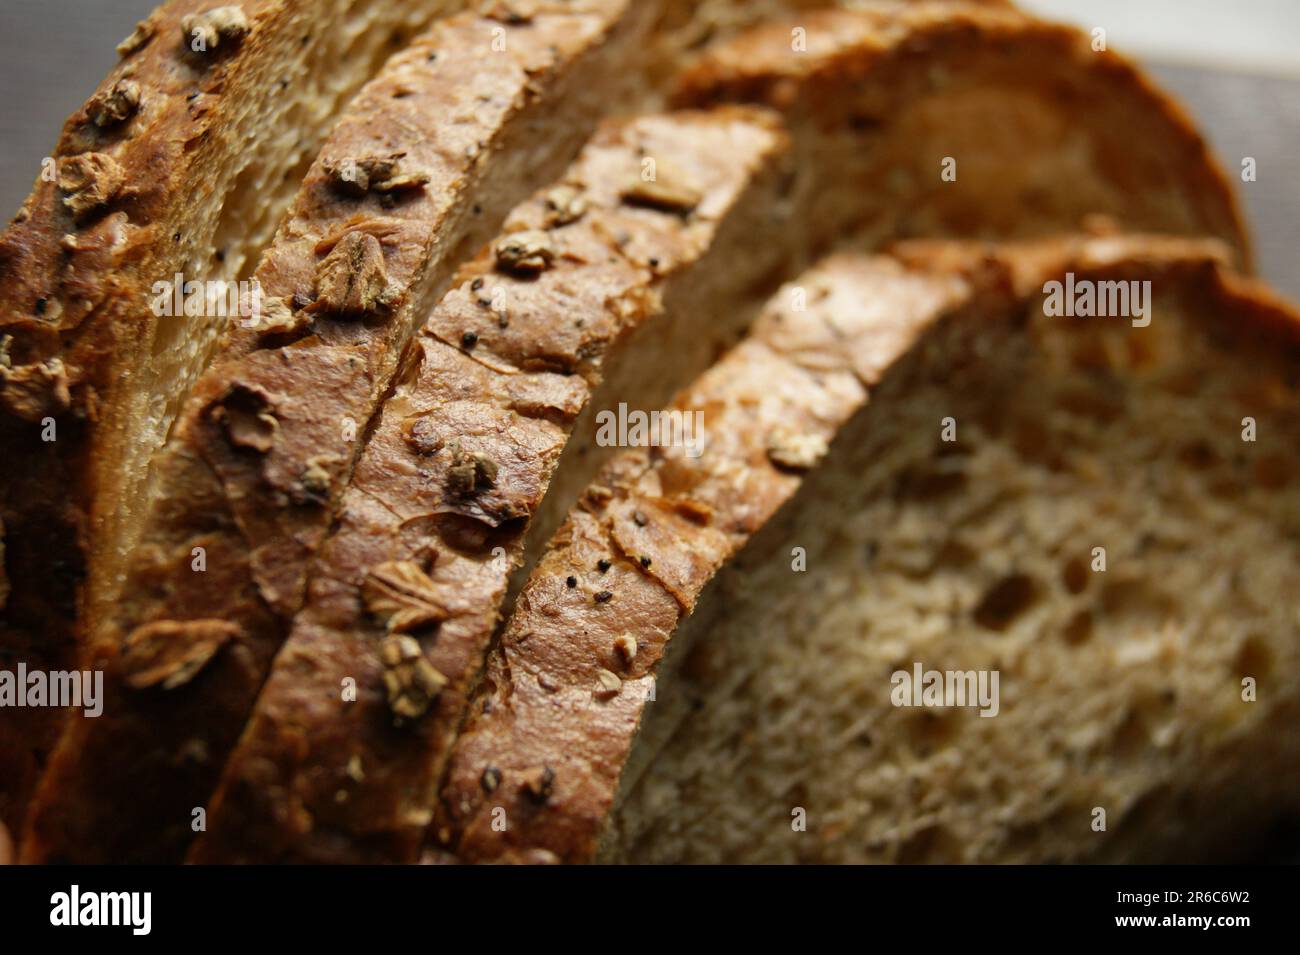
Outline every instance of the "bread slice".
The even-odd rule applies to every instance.
[[[1003,248],[910,246],[893,258],[835,257],[781,293],[749,338],[678,398],[677,408],[704,410],[708,445],[696,461],[675,450],[634,450],[614,461],[561,530],[524,589],[452,758],[443,804],[450,846],[463,861],[792,862],[1161,860],[1210,854],[1297,808],[1300,777],[1300,641],[1292,605],[1300,511],[1285,478],[1295,468],[1300,315],[1224,267],[1228,250],[1210,242],[1105,238]],[[1144,327],[1127,318],[1046,315],[1050,282],[1151,282]],[[990,707],[917,706],[897,689],[918,665],[925,671],[1001,675]]]
[[[152,463],[158,493],[143,515],[125,584],[112,600],[97,601],[106,617],[90,648],[91,665],[104,671],[104,717],[71,720],[41,785],[22,852],[27,859],[179,860],[193,821],[242,727],[287,624],[303,601],[307,563],[324,536],[372,413],[392,383],[402,350],[447,285],[458,261],[493,234],[512,204],[561,171],[600,116],[637,77],[636,59],[655,5],[622,0],[538,4],[531,16],[509,16],[498,9],[449,17],[397,56],[356,99],[307,175],[293,209],[258,269],[265,322],[231,329],[220,357],[194,388],[165,451]],[[94,581],[111,594],[111,565]]]
[[[76,667],[72,630],[88,543],[137,501],[150,455],[163,442],[176,410],[175,400],[198,375],[220,328],[218,324],[157,317],[150,308],[155,284],[182,273],[192,280],[243,279],[289,203],[303,162],[315,154],[339,110],[393,50],[438,15],[462,5],[451,0],[376,3],[357,0],[248,0],[222,6],[210,0],[174,0],[156,10],[117,48],[122,59],[83,107],[70,118],[30,197],[0,237],[0,451],[6,463],[0,482],[0,524],[6,529],[8,600],[0,600],[0,666],[61,670]],[[57,711],[42,707],[13,712],[0,733],[0,819],[17,825],[39,753],[48,747]],[[96,493],[112,504],[91,515]]]
[[[1237,202],[1223,172],[1183,110],[1122,56],[1096,48],[1090,35],[1003,7],[943,2],[904,4],[881,2],[858,11],[816,10],[770,23],[710,48],[682,79],[675,105],[692,108],[737,101],[773,106],[787,116],[802,162],[825,168],[827,187],[815,196],[811,220],[840,217],[871,244],[887,236],[1030,236],[1051,234],[1095,216],[1111,217],[1130,230],[1221,237],[1249,266],[1249,247]]]

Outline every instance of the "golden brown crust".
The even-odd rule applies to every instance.
[[[705,411],[710,441],[698,460],[674,450],[629,451],[608,467],[556,537],[531,576],[495,651],[451,759],[439,817],[447,848],[463,861],[588,861],[594,858],[665,649],[711,578],[795,495],[804,473],[865,403],[872,387],[936,320],[976,321],[1011,309],[1040,289],[1045,278],[1073,269],[1088,275],[1138,274],[1167,282],[1202,282],[1207,276],[1232,315],[1300,329],[1300,317],[1241,287],[1224,265],[1231,253],[1218,242],[1114,237],[1016,245],[917,243],[900,248],[900,258],[834,257],[782,291],[748,338],[677,398],[676,409]],[[792,450],[791,434],[812,443]]]
[[[389,36],[438,13],[439,0],[413,5],[359,5],[350,0],[248,0],[220,5],[212,0],[172,0],[155,10],[118,48],[121,61],[69,121],[24,206],[0,237],[0,337],[10,365],[0,376],[0,447],[10,463],[0,484],[0,508],[23,562],[11,568],[17,598],[0,626],[0,666],[21,660],[34,669],[66,669],[77,665],[75,622],[89,551],[112,536],[105,530],[139,490],[123,473],[144,414],[156,414],[141,383],[160,353],[161,323],[149,308],[151,288],[180,270],[222,273],[212,248],[221,238],[223,202],[252,191],[241,170],[278,178],[324,138],[328,109],[292,110],[296,102],[344,95],[359,86]],[[34,768],[50,745],[60,715],[54,710],[27,710],[0,728],[0,814],[17,831]],[[350,62],[321,68],[324,51],[360,21],[379,31],[358,43]],[[225,6],[214,44],[195,50],[184,22],[218,6]],[[265,215],[278,215],[284,204],[257,190]],[[282,134],[296,123],[297,142]]]
[[[62,669],[76,665],[72,626],[83,574],[91,494],[89,442],[119,368],[130,364],[125,351],[119,364],[115,354],[119,323],[143,313],[143,295],[175,247],[167,228],[200,180],[199,167],[236,149],[215,133],[253,92],[230,80],[237,71],[265,79],[267,63],[292,60],[285,50],[297,43],[296,4],[282,0],[248,0],[242,7],[256,24],[255,33],[213,56],[191,56],[182,48],[181,19],[209,5],[205,0],[174,0],[155,11],[119,47],[120,62],[64,127],[49,169],[43,169],[30,196],[0,238],[0,336],[8,356],[0,373],[0,445],[7,459],[0,510],[10,527],[12,550],[23,555],[11,574],[19,592],[0,629],[0,667],[22,661],[32,668]],[[59,716],[53,710],[29,710],[0,727],[0,814],[16,832],[37,762],[48,747]],[[139,333],[138,325],[129,329],[126,351]],[[48,440],[49,419],[55,422],[55,441]]]
[[[855,11],[823,10],[763,25],[706,51],[682,77],[674,101],[687,107],[739,101],[773,106],[800,122],[822,129],[842,125],[861,130],[861,146],[843,174],[862,176],[883,192],[911,191],[913,207],[892,229],[896,234],[1007,237],[1036,236],[1084,226],[1088,215],[1110,216],[1131,231],[1216,236],[1231,244],[1245,267],[1250,265],[1249,241],[1235,191],[1186,112],[1128,60],[1108,50],[1093,50],[1089,36],[1074,28],[1035,19],[1009,7],[943,1],[913,4],[883,3]],[[910,154],[873,156],[872,138],[907,129]],[[983,163],[1019,136],[1025,141],[1016,165]],[[991,121],[982,109],[989,92],[1017,121]],[[940,180],[940,162],[953,158],[952,180]],[[1074,139],[1075,154],[1060,146]],[[1139,142],[1129,133],[1142,128]]]
[[[53,357],[79,327],[128,277],[116,278],[110,269],[84,267],[80,261],[102,251],[113,252],[118,270],[126,271],[149,251],[149,228],[155,219],[162,218],[176,188],[188,165],[183,155],[186,145],[200,143],[222,119],[221,90],[229,75],[268,55],[267,44],[276,40],[274,18],[286,18],[291,7],[282,0],[263,0],[244,4],[259,27],[254,37],[233,42],[223,58],[190,56],[183,47],[181,21],[208,4],[202,1],[168,3],[154,12],[121,47],[123,59],[82,108],[69,119],[54,154],[57,176],[38,178],[35,189],[0,241],[0,277],[7,305],[0,329],[15,336],[15,359],[24,364]],[[117,184],[97,205],[101,208],[117,198],[126,213],[117,240],[106,251],[81,242],[69,260],[63,236],[78,229],[65,200],[76,192],[68,187],[74,168],[90,161],[115,167]],[[78,385],[92,371],[69,358]]]
[[[310,598],[283,649],[212,803],[208,832],[191,853],[194,861],[416,861],[446,757],[496,623],[511,571],[522,560],[525,536],[580,412],[601,380],[608,353],[638,325],[660,323],[666,290],[701,268],[721,228],[755,193],[767,200],[788,142],[767,112],[734,109],[610,122],[598,133],[560,185],[546,189],[512,213],[504,235],[461,271],[458,287],[433,311],[420,336],[412,369],[385,406],[344,497],[336,530],[316,563]],[[657,156],[660,186],[690,191],[690,199],[646,209],[637,194],[644,156]],[[394,634],[406,635],[417,655],[401,657],[438,692],[411,700],[406,677],[384,664]],[[355,681],[355,699],[338,699],[348,679]]]
[[[162,495],[154,502],[124,589],[90,652],[105,673],[106,716],[73,722],[53,757],[30,820],[27,859],[177,859],[191,835],[188,816],[210,793],[225,754],[235,741],[291,617],[303,603],[309,560],[323,540],[368,422],[390,385],[417,317],[446,285],[461,245],[482,242],[516,198],[559,169],[604,107],[610,78],[639,37],[647,8],[616,0],[541,5],[533,18],[507,26],[472,13],[450,18],[402,53],[358,96],[305,180],[294,207],[256,273],[264,299],[313,317],[288,338],[259,327],[233,328],[220,361],[197,384],[165,453],[155,463]],[[129,688],[120,651],[143,626],[206,619],[225,620],[239,627],[193,679],[170,690]],[[369,172],[364,194],[339,177],[340,168],[401,154],[395,168]],[[105,767],[121,751],[134,753],[128,779]],[[505,50],[490,54],[494,29],[507,30]],[[551,131],[541,142],[533,134],[534,122]]]

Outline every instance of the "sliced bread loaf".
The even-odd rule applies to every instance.
[[[712,141],[643,145],[642,164],[664,164],[665,178],[623,198],[618,191],[637,179],[622,130],[613,133],[618,161],[602,167],[603,182],[582,167],[554,194],[526,206],[510,234],[463,276],[461,288],[435,312],[418,360],[375,430],[333,538],[316,564],[308,607],[299,617],[210,807],[210,831],[193,852],[197,860],[412,858],[414,833],[429,819],[442,766],[499,615],[513,605],[510,574],[529,566],[602,458],[594,417],[624,405],[641,413],[696,371],[744,323],[787,270],[881,208],[873,189],[837,190],[842,166],[826,159],[843,146],[840,128],[795,123],[802,138],[800,160],[776,189],[763,171],[754,185],[770,216],[729,209],[750,231],[722,228],[706,214],[697,234],[669,232],[648,243],[637,230],[617,225],[628,199],[673,214],[693,211]],[[898,4],[882,4],[877,19],[923,37],[939,17],[904,17]],[[519,404],[533,372],[545,372],[547,405]],[[598,194],[591,216],[567,230],[575,202],[594,184]],[[947,49],[926,62],[908,62],[911,72],[945,69]],[[988,70],[969,77],[968,88],[1000,81]],[[596,248],[622,246],[614,256],[593,254],[587,232],[594,231]],[[1072,225],[1088,206],[1067,210],[1058,226]],[[650,309],[630,303],[647,294],[664,298]],[[583,251],[566,264],[564,247],[572,238]],[[664,281],[628,272],[628,259]],[[821,202],[828,190],[838,197],[834,211]],[[868,130],[864,142],[879,149],[883,140]],[[751,175],[748,162],[739,162],[733,175]],[[885,230],[898,223],[898,210],[889,210]],[[684,126],[683,137],[711,126]],[[684,181],[671,171],[686,166]]]
[[[150,456],[163,443],[182,396],[201,370],[221,325],[155,312],[156,285],[182,273],[187,280],[224,281],[244,277],[291,200],[301,164],[315,153],[340,109],[391,53],[436,16],[462,6],[452,0],[377,3],[358,0],[248,0],[223,6],[211,0],[171,0],[148,17],[117,47],[122,59],[82,108],[69,119],[29,198],[0,238],[0,453],[6,462],[0,481],[0,522],[8,546],[0,585],[0,668],[51,671],[76,667],[73,632],[88,547],[108,536],[139,500]],[[0,728],[0,817],[16,826],[41,757],[58,725],[56,708],[16,709]]]
[[[447,848],[466,861],[776,862],[1161,860],[1215,853],[1296,807],[1300,780],[1300,642],[1294,610],[1300,507],[1285,480],[1296,464],[1300,316],[1223,266],[1229,252],[1217,243],[1107,238],[1008,248],[915,245],[892,258],[836,257],[782,292],[749,338],[678,398],[677,409],[704,411],[707,446],[697,460],[675,449],[630,451],[611,464],[559,532],[525,587],[453,753],[442,805]],[[1096,303],[1130,295],[1128,313],[1099,318]]]
[[[656,5],[627,0],[586,0],[533,5],[528,15],[465,13],[446,19],[395,58],[355,100],[307,175],[295,204],[256,273],[262,299],[261,321],[231,325],[221,356],[195,386],[166,449],[153,463],[155,494],[137,520],[135,551],[98,564],[89,664],[105,672],[103,718],[71,720],[43,780],[23,849],[26,858],[117,861],[178,859],[232,742],[236,739],[291,617],[302,603],[309,558],[324,537],[371,416],[392,383],[404,347],[447,285],[458,261],[492,235],[514,202],[561,171],[598,119],[638,77],[634,65]]]

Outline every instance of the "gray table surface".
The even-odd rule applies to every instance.
[[[40,170],[40,161],[53,146],[65,117],[77,108],[115,61],[114,47],[155,4],[156,0],[0,0],[0,215],[0,223],[17,210]],[[1240,184],[1248,215],[1255,232],[1258,270],[1293,299],[1300,300],[1300,127],[1300,80],[1221,72],[1161,63],[1147,64],[1158,79],[1185,101],[1233,175],[1239,175],[1242,156],[1257,159],[1258,181]]]

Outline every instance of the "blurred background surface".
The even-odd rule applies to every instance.
[[[1300,300],[1300,85],[1300,0],[1020,0],[1020,6],[1051,18],[1072,22],[1086,29],[1105,28],[1108,47],[1139,58],[1165,87],[1179,96],[1200,124],[1230,173],[1238,182],[1255,235],[1258,271],[1295,300]],[[156,4],[155,0],[0,0],[0,223],[16,212],[39,172],[41,159],[52,149],[64,119],[81,104],[116,60],[114,47]],[[1239,183],[1243,157],[1256,159],[1257,182]]]

